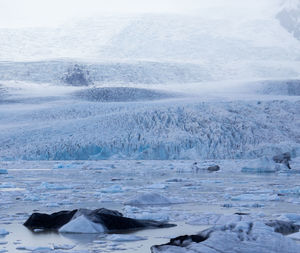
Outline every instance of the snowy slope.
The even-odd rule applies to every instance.
[[[87,19],[77,20],[70,22],[58,27],[41,27],[17,28],[13,29],[5,28],[0,28],[0,60],[5,61],[34,61],[44,59],[71,58],[78,58],[82,59],[99,57],[98,50],[107,43],[111,36],[119,32],[133,18],[124,16],[120,17],[103,15],[99,17],[91,17]]]

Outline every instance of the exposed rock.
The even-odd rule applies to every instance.
[[[213,166],[211,166],[206,169],[211,172],[219,171],[220,169],[221,168],[217,165]]]
[[[292,222],[289,221],[273,220],[266,223],[266,225],[267,225],[274,228],[274,231],[282,234],[285,235],[291,234],[299,231],[300,227],[300,225],[297,225]]]
[[[80,66],[77,64],[76,64],[71,68],[69,68],[62,78],[62,81],[66,83],[67,84],[75,86],[87,86],[93,83],[91,79],[90,76],[88,69],[87,71],[84,66]]]
[[[169,243],[165,244],[166,245],[171,245],[175,246],[184,247],[188,245],[188,244],[193,242],[197,243],[205,241],[208,237],[206,237],[199,235],[183,235],[185,236],[181,236],[171,239]]]
[[[78,210],[75,210],[71,211],[62,211],[50,214],[38,213],[33,213],[27,220],[23,225],[33,230],[34,229],[58,229],[65,224],[69,222],[77,211]]]
[[[285,152],[287,153],[284,153],[277,155],[273,157],[273,161],[277,163],[281,163],[285,165],[290,169],[291,169],[289,162],[290,160],[291,162],[291,154],[289,152]]]
[[[29,218],[24,224],[27,228],[32,229],[50,229],[59,230],[60,232],[79,233],[94,233],[98,232],[100,233],[109,231],[122,230],[136,229],[149,228],[162,228],[175,226],[175,225],[157,221],[149,220],[145,220],[133,219],[125,217],[118,211],[110,210],[103,208],[93,210],[81,209],[70,211],[63,211],[51,214],[33,213]]]
[[[200,165],[196,162],[194,162],[192,166],[192,171],[196,173],[197,173],[201,170],[205,171],[206,170],[210,172],[213,172],[221,170],[219,169],[221,168],[217,165],[212,165],[208,167],[202,166]]]

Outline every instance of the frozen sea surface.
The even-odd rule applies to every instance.
[[[30,161],[1,162],[0,167],[7,170],[8,174],[0,174],[0,228],[8,232],[0,237],[0,250],[8,250],[8,252],[29,251],[42,249],[46,252],[71,252],[68,248],[72,248],[72,252],[117,252],[150,252],[151,245],[167,243],[171,238],[186,234],[194,234],[214,225],[235,219],[234,213],[248,213],[253,220],[267,221],[271,219],[292,220],[297,220],[300,203],[299,195],[300,183],[300,168],[298,160],[292,163],[294,169],[270,173],[245,173],[240,171],[248,161],[235,161],[227,160],[213,161],[220,166],[220,171],[211,173],[204,170],[195,173],[192,168],[194,161],[119,161],[62,161],[58,162],[50,161]],[[62,234],[39,231],[32,232],[26,229],[22,224],[32,212],[45,212],[50,213],[61,210],[69,210],[82,207],[93,209],[102,207],[119,210],[126,216],[137,218],[151,218],[159,220],[167,220],[178,225],[173,228],[137,231],[130,232],[125,235],[114,235],[96,234],[90,235]],[[146,205],[126,205],[131,199],[138,199],[150,193],[155,193],[163,199],[176,199],[177,202],[158,204],[154,201],[152,206],[149,197]],[[207,166],[211,161],[198,161],[199,165]]]

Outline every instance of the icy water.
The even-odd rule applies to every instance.
[[[292,164],[294,170],[274,173],[257,174],[241,173],[244,161],[208,161],[203,161],[199,163],[203,168],[210,164],[215,163],[220,165],[221,171],[210,173],[204,170],[199,170],[197,174],[191,169],[194,161],[76,161],[54,162],[0,162],[0,169],[7,169],[8,174],[0,174],[0,227],[10,232],[7,236],[0,237],[0,252],[22,252],[30,247],[43,247],[50,248],[54,245],[66,244],[75,248],[69,250],[63,250],[59,252],[138,252],[142,253],[150,252],[151,245],[166,243],[170,238],[186,234],[192,234],[207,228],[208,224],[195,225],[197,218],[206,214],[233,214],[237,212],[249,213],[265,219],[271,219],[286,213],[297,213],[300,206],[300,175],[297,168],[298,164]],[[142,236],[147,240],[128,242],[117,242],[103,234],[96,235],[70,234],[61,234],[53,232],[31,232],[22,225],[32,212],[43,212],[50,213],[62,210],[71,210],[77,208],[88,208],[93,209],[102,207],[119,210],[126,216],[137,218],[146,218],[160,220],[168,220],[178,226],[165,229],[152,229],[128,232],[128,234]],[[156,205],[130,206],[125,203],[139,194],[154,192],[171,199],[174,204],[168,205]]]

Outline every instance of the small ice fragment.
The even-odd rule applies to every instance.
[[[101,189],[101,192],[104,193],[119,193],[124,192],[124,191],[120,185],[112,185],[112,186],[105,188]]]

